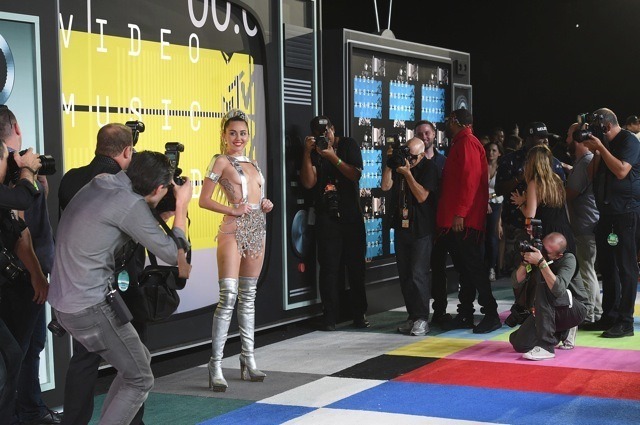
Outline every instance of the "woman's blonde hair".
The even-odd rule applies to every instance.
[[[527,182],[534,180],[537,186],[536,195],[538,200],[538,204],[543,204],[550,207],[561,207],[565,205],[566,195],[564,185],[561,178],[553,171],[552,164],[553,156],[549,148],[545,145],[538,145],[531,148],[527,154],[525,164],[524,175]]]

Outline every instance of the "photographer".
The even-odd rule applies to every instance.
[[[46,314],[44,306],[48,284],[46,277],[50,273],[53,261],[54,249],[53,233],[50,221],[47,203],[48,191],[47,175],[55,173],[55,160],[40,155],[41,164],[34,182],[41,194],[29,208],[17,213],[20,219],[24,219],[31,238],[21,238],[30,267],[36,272],[21,275],[16,283],[8,288],[2,308],[3,314],[23,352],[23,358],[19,377],[15,421],[27,423],[60,423],[61,415],[47,407],[42,399],[40,383],[40,353],[44,350],[46,343]],[[22,149],[23,133],[15,115],[7,108],[5,113],[0,114],[0,137],[4,139],[10,155]],[[19,165],[9,156],[7,175],[4,179],[5,184],[14,185],[19,175]],[[31,256],[30,251],[34,252],[37,259],[37,264]],[[37,294],[43,294],[41,301],[37,300]],[[27,266],[20,261],[19,265],[24,268]]]
[[[133,158],[136,135],[129,126],[118,123],[109,123],[100,128],[97,135],[95,155],[89,164],[68,170],[64,175],[61,181],[58,193],[59,206],[62,214],[66,207],[77,192],[96,176],[103,173],[114,174],[127,169]],[[66,373],[64,402],[64,416],[62,424],[73,424],[89,422],[93,413],[95,384],[98,378],[98,371],[102,358],[97,354],[89,351],[73,338],[73,354]],[[138,275],[144,267],[146,256],[144,246],[138,245],[131,259],[126,266],[129,277],[130,288],[138,283]],[[146,341],[146,334],[147,324],[134,319],[132,323],[143,343]],[[144,404],[129,425],[136,425],[141,424],[144,413]],[[127,292],[123,292],[123,299],[128,306],[131,301]]]
[[[312,134],[305,139],[305,147],[300,174],[302,186],[313,190],[316,218],[317,252],[319,267],[319,277],[320,293],[323,305],[323,330],[330,331],[334,330],[339,311],[339,296],[342,283],[342,267],[346,266],[351,294],[353,325],[362,329],[370,326],[365,316],[367,305],[365,286],[365,265],[366,243],[364,221],[359,201],[359,181],[363,164],[360,148],[353,138],[335,136],[334,127],[326,116],[317,116],[311,120],[310,125]]]
[[[189,244],[185,238],[188,204],[192,195],[191,183],[187,178],[182,186],[173,185],[174,171],[168,158],[162,153],[145,151],[136,154],[126,170],[113,175],[102,174],[94,178],[78,192],[67,206],[58,226],[55,257],[51,280],[49,299],[61,326],[88,351],[98,354],[118,371],[104,403],[101,419],[109,419],[110,423],[129,424],[145,400],[153,384],[153,377],[150,365],[151,356],[133,327],[129,322],[131,316],[114,287],[116,266],[114,253],[132,239],[139,242],[160,259],[169,265],[179,264]],[[151,210],[172,188],[176,198],[176,208],[172,231],[180,241],[180,247],[160,227]]]
[[[638,271],[637,254],[640,241],[640,228],[638,224],[640,217],[640,144],[634,134],[620,127],[616,116],[610,109],[602,108],[594,112],[586,121],[589,126],[587,137],[580,142],[594,153],[594,158],[589,165],[593,180],[593,188],[597,207],[600,213],[600,218],[596,228],[597,261],[603,282],[602,315],[600,320],[584,326],[587,330],[604,330],[602,337],[616,338],[634,335],[634,307],[637,293]]]
[[[16,255],[33,273],[32,283],[34,292],[33,301],[42,305],[47,297],[48,286],[42,275],[37,273],[39,265],[31,246],[30,234],[23,220],[17,218],[12,209],[24,210],[30,207],[40,193],[35,185],[36,173],[40,166],[40,158],[29,149],[22,157],[17,153],[13,154],[15,161],[19,168],[19,179],[13,188],[0,184],[0,241],[2,268],[4,272],[0,276],[0,301],[2,305],[0,321],[0,418],[12,418],[15,412],[16,392],[23,354],[21,347],[16,339],[15,318],[9,314],[12,310],[10,303],[14,285],[18,284],[17,278],[21,272],[17,262]],[[0,181],[4,181],[7,171],[8,152],[4,140],[0,138]]]
[[[395,239],[396,261],[402,294],[409,317],[404,325],[397,328],[400,333],[418,336],[428,334],[429,305],[431,294],[431,277],[429,273],[436,209],[436,195],[438,180],[438,169],[434,162],[425,158],[425,145],[421,139],[414,137],[403,147],[398,146],[390,148],[382,178],[382,191],[393,189],[392,199],[398,203],[393,208],[394,218],[393,223]]]
[[[530,360],[547,360],[555,357],[555,346],[560,342],[564,342],[560,348],[569,349],[574,348],[576,328],[586,317],[587,311],[583,303],[587,297],[581,278],[576,266],[576,260],[573,254],[565,252],[567,239],[560,233],[552,232],[543,239],[544,255],[538,248],[531,246],[522,255],[523,261],[512,274],[512,283],[515,291],[528,283],[535,285],[535,307],[534,314],[528,316],[522,325],[508,337],[515,351],[523,353],[523,358]]]

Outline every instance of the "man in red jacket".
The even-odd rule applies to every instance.
[[[445,122],[447,135],[453,141],[443,170],[441,193],[437,213],[437,225],[439,229],[439,237],[444,238],[456,270],[459,274],[459,295],[458,314],[454,319],[442,326],[446,329],[473,329],[473,333],[488,333],[500,328],[502,324],[498,316],[496,299],[492,295],[487,266],[483,260],[482,252],[488,196],[488,177],[487,162],[483,146],[472,132],[473,116],[467,109],[459,109],[452,112]],[[478,302],[482,307],[481,312],[486,315],[475,327],[473,314],[476,289],[478,293]]]

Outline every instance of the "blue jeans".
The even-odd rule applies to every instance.
[[[419,319],[428,320],[429,316],[429,304],[431,296],[431,276],[429,272],[431,252],[433,244],[431,234],[417,239],[409,230],[398,229],[395,233],[396,260],[401,290],[410,319],[415,321]]]
[[[149,352],[143,344],[131,323],[121,325],[116,317],[115,310],[104,301],[98,304],[75,313],[65,313],[56,311],[56,316],[60,324],[80,343],[90,352],[96,353],[117,370],[117,375],[112,383],[104,402],[100,421],[100,425],[113,424],[128,425],[146,399],[154,381],[150,364],[151,357]]]

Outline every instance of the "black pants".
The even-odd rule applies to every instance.
[[[344,269],[346,269],[350,290],[351,308],[353,319],[360,319],[365,314],[368,307],[365,288],[365,267],[366,241],[364,221],[348,223],[340,223],[337,219],[331,218],[324,214],[318,214],[316,222],[317,248],[317,254],[319,266],[319,279],[320,293],[323,305],[325,323],[334,326],[339,317],[339,298],[343,281]]]
[[[614,323],[621,322],[633,327],[634,318],[633,317],[639,273],[637,259],[638,247],[640,247],[640,211],[616,215],[601,215],[596,230],[597,261],[603,282],[602,308],[603,308],[602,318]],[[611,246],[607,242],[608,235],[612,232],[616,234],[619,240],[617,246]]]
[[[21,365],[17,388],[17,396],[16,413],[19,417],[14,416],[14,422],[29,421],[40,418],[43,414],[47,413],[46,407],[41,397],[39,377],[40,353],[44,348],[46,341],[44,310],[44,304],[38,304],[32,301],[34,294],[30,281],[26,280],[20,280],[4,286],[2,301],[0,305],[1,316],[18,344],[21,352]]]
[[[0,419],[1,423],[5,423],[4,421],[9,419],[14,415],[17,384],[21,364],[22,352],[18,344],[1,317],[0,320]]]
[[[447,250],[446,243],[443,238],[435,238],[430,260],[432,281],[431,284],[431,295],[433,299],[432,308],[434,315],[439,314],[437,315],[445,314],[448,305],[447,296],[447,278],[446,265],[448,252]]]
[[[398,270],[401,289],[410,320],[416,320],[420,319],[429,320],[429,304],[431,296],[431,277],[429,273],[429,261],[433,244],[431,234],[417,239],[410,230],[399,229],[395,234],[396,263]]]
[[[481,233],[474,229],[466,228],[461,232],[455,232],[451,230],[441,235],[452,258],[453,264],[459,275],[459,283],[460,287],[458,296],[459,302],[457,312],[463,316],[472,317],[475,310],[474,303],[477,291],[479,303],[482,307],[481,312],[485,314],[497,315],[497,303],[492,293],[488,274],[488,270],[482,254],[482,245],[484,241]]]
[[[62,423],[64,425],[85,425],[89,423],[93,414],[94,406],[94,395],[95,387],[98,377],[98,369],[102,360],[98,354],[87,351],[85,347],[74,339],[73,342],[73,355],[70,361],[66,376],[64,396],[64,413]],[[140,408],[131,422],[131,425],[136,425],[143,424],[144,403]],[[146,324],[141,324],[136,322],[132,322],[135,328],[138,332],[142,341],[145,341]]]
[[[548,290],[545,281],[541,280],[540,282],[531,282],[536,289],[535,300],[535,315],[530,315],[518,329],[510,334],[509,339],[515,351],[524,353],[529,351],[536,346],[540,346],[546,350],[553,353],[557,344],[566,337],[567,331],[581,323],[587,315],[587,310],[584,304],[574,298],[572,307],[554,307],[555,296]]]

